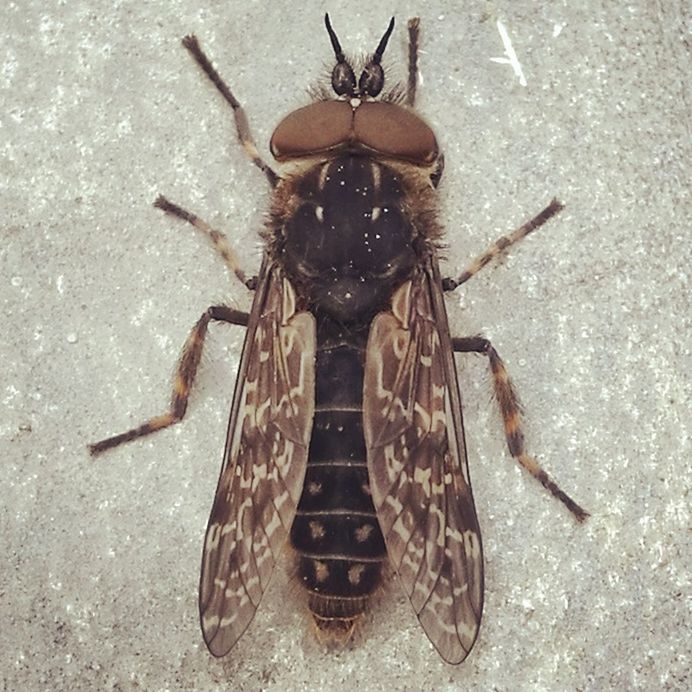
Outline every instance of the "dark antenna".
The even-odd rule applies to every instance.
[[[382,38],[373,56],[372,60],[375,64],[379,64],[395,24],[395,20],[392,16],[388,28]]]
[[[325,24],[332,44],[336,59],[338,63],[346,62],[343,52],[338,39],[331,25],[329,15],[328,13],[325,13]]]
[[[392,17],[387,30],[381,39],[375,52],[363,70],[359,79],[358,87],[360,95],[375,97],[380,93],[384,85],[384,71],[380,64],[386,46],[395,24],[394,16]]]
[[[325,13],[325,24],[330,38],[337,62],[332,72],[332,87],[338,96],[345,95],[353,96],[355,94],[356,80],[355,75],[351,66],[346,59],[343,52],[337,36],[331,25],[328,13]]]

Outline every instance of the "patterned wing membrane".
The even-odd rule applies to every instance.
[[[468,655],[478,634],[483,600],[483,565],[480,534],[469,482],[457,380],[442,294],[432,264],[396,291],[390,312],[379,313],[372,324],[367,348],[363,403],[364,427],[371,492],[389,556],[425,632],[442,657],[450,663],[459,663]]]
[[[314,409],[315,322],[310,313],[296,311],[294,290],[276,269],[269,268],[260,283],[253,306],[235,391],[224,460],[205,539],[199,595],[202,630],[208,649],[216,656],[224,656],[243,633],[254,616],[292,523],[303,485]]]

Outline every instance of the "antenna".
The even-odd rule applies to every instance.
[[[352,68],[345,57],[338,39],[331,25],[328,13],[325,13],[325,25],[330,38],[337,62],[332,71],[332,78],[331,76],[332,87],[336,94],[340,96],[345,95],[354,96],[356,88],[356,79]]]

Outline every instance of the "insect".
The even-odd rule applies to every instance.
[[[443,295],[469,279],[496,256],[546,222],[563,207],[557,201],[478,257],[457,279],[442,278],[438,264],[441,229],[436,217],[436,193],[444,163],[433,130],[415,113],[419,20],[408,22],[409,55],[407,88],[384,91],[385,74],[380,62],[395,24],[393,18],[373,54],[362,63],[358,77],[326,15],[325,24],[337,60],[331,74],[331,94],[324,90],[314,102],[285,116],[274,131],[270,146],[274,158],[289,169],[279,176],[259,155],[242,108],[192,35],[182,42],[233,109],[238,137],[251,160],[263,171],[273,190],[271,213],[263,234],[265,249],[258,277],[247,277],[225,237],[195,215],[159,196],[154,205],[206,233],[230,269],[255,294],[250,314],[222,306],[209,307],[190,332],[178,367],[170,410],[133,429],[89,446],[92,455],[169,426],[183,418],[210,321],[219,321],[247,327],[233,400],[223,462],[204,542],[199,599],[202,633],[212,655],[224,656],[252,621],[284,544],[290,541],[318,635],[326,642],[348,642],[374,593],[381,587],[387,562],[393,567],[428,638],[445,661],[459,664],[469,653],[478,635],[483,603],[483,566],[481,537],[471,492],[454,353],[479,353],[488,358],[510,453],[581,521],[588,516],[525,451],[517,399],[502,361],[488,339],[450,336]]]

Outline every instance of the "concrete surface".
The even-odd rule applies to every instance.
[[[5,690],[159,689],[318,690],[516,690],[689,689],[690,301],[689,96],[683,3],[616,2],[554,3],[402,2],[294,3],[78,0],[48,4],[27,0],[3,4],[0,133],[2,368],[0,547],[0,676]],[[250,301],[199,236],[150,206],[161,191],[229,233],[250,268],[260,260],[257,237],[268,196],[267,186],[236,144],[230,113],[181,48],[179,38],[194,31],[242,100],[263,153],[280,115],[307,102],[302,89],[322,76],[332,60],[321,18],[327,8],[346,49],[372,51],[392,14],[399,20],[386,57],[404,75],[405,19],[421,14],[424,46],[419,105],[445,148],[447,166],[440,194],[452,272],[558,195],[568,206],[559,218],[464,287],[449,303],[455,334],[488,334],[505,359],[524,401],[529,448],[593,517],[582,527],[507,457],[483,359],[461,359],[470,465],[487,558],[486,604],[480,641],[464,665],[448,667],[434,653],[394,582],[352,651],[329,655],[315,644],[289,570],[279,569],[254,624],[223,662],[209,657],[198,630],[196,597],[201,541],[217,478],[242,334],[240,329],[215,326],[188,419],[182,425],[91,461],[84,444],[124,429],[165,408],[174,364],[189,328],[208,305],[221,301],[244,308]],[[525,88],[508,65],[489,60],[504,55],[496,20],[503,21],[527,81]]]

